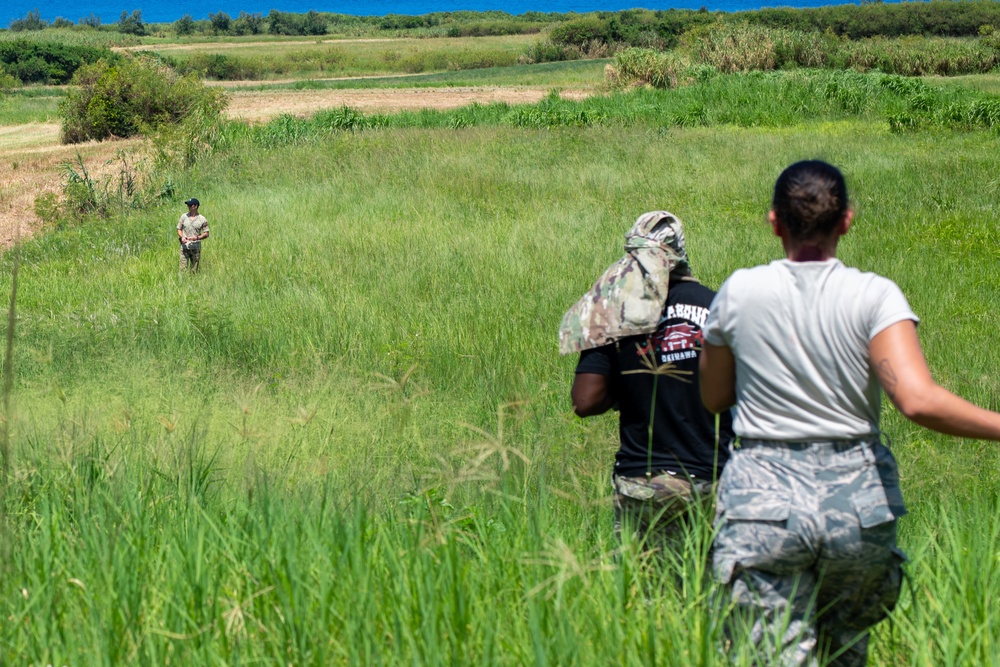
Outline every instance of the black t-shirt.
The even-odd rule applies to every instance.
[[[702,329],[715,293],[697,282],[678,281],[670,284],[667,303],[658,330],[649,335],[629,337],[612,344],[582,352],[576,371],[608,376],[610,389],[617,396],[620,413],[620,431],[621,447],[616,455],[615,474],[636,477],[667,471],[706,480],[716,479],[728,457],[728,446],[733,437],[731,417],[728,410],[719,416],[720,428],[718,443],[716,448],[715,416],[703,406],[699,392],[698,360],[702,347]],[[655,399],[655,405],[650,444],[650,412]]]

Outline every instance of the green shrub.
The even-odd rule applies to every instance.
[[[175,61],[171,58],[163,57],[164,61],[171,65],[181,74],[196,73],[199,77],[217,80],[256,80],[263,77],[264,67],[261,61],[216,53],[198,53],[180,62]]]
[[[21,85],[21,82],[15,77],[6,71],[5,70],[2,64],[0,64],[0,91],[6,91]]]
[[[610,34],[608,22],[593,16],[589,16],[566,22],[552,29],[550,33],[550,40],[555,44],[565,46],[569,45],[582,46],[594,40],[600,40],[606,42],[610,40]]]
[[[532,45],[526,52],[519,57],[520,64],[529,64],[549,62],[555,62],[578,59],[580,57],[579,50],[555,44],[548,40],[539,40]]]
[[[79,87],[70,91],[61,105],[63,117],[62,133],[64,142],[73,143],[88,140],[131,136],[180,122],[196,112],[217,116],[226,104],[222,90],[206,88],[194,74],[182,77],[159,61],[148,57],[126,59],[115,65],[104,61],[82,68],[73,79]]]
[[[85,64],[96,62],[101,59],[115,60],[117,56],[107,49],[80,45],[72,45],[55,42],[45,42],[20,38],[10,41],[0,42],[0,64],[8,73],[26,83],[59,84],[67,83],[76,71]]]
[[[456,24],[449,27],[446,33],[448,37],[469,37],[523,34],[532,34],[540,32],[547,24],[539,22],[528,22],[509,20],[483,21],[465,24]]]

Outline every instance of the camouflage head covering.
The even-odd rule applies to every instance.
[[[593,286],[564,316],[559,329],[560,354],[568,354],[602,346],[628,336],[649,333],[657,329],[667,298],[670,276],[694,281],[685,249],[681,220],[667,211],[654,211],[641,215],[625,237],[625,256],[606,270]]]

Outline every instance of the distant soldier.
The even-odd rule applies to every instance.
[[[179,271],[188,269],[196,273],[199,268],[201,249],[201,241],[209,237],[209,229],[208,222],[205,217],[199,214],[200,201],[192,197],[184,203],[188,206],[188,212],[181,215],[177,225],[177,233],[180,245]]]
[[[575,413],[584,418],[615,409],[620,410],[620,447],[616,455],[613,477],[616,536],[627,530],[646,541],[648,547],[677,549],[685,527],[697,516],[696,505],[702,504],[703,516],[709,515],[714,485],[728,457],[728,445],[732,436],[730,415],[721,415],[717,433],[715,416],[703,407],[699,391],[698,362],[702,346],[702,331],[715,293],[694,279],[685,249],[681,221],[666,211],[643,214],[626,236],[625,257],[606,271],[589,292],[565,315],[560,331],[561,353],[581,352],[571,393]]]

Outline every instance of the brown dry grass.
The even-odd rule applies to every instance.
[[[91,142],[67,146],[59,143],[60,128],[58,124],[33,123],[25,125],[0,127],[0,248],[11,247],[18,235],[25,239],[38,232],[42,225],[34,210],[36,196],[47,193],[60,194],[65,163],[75,163],[78,152],[91,175],[100,178],[110,169],[107,164],[119,149],[139,146],[139,141]]]

